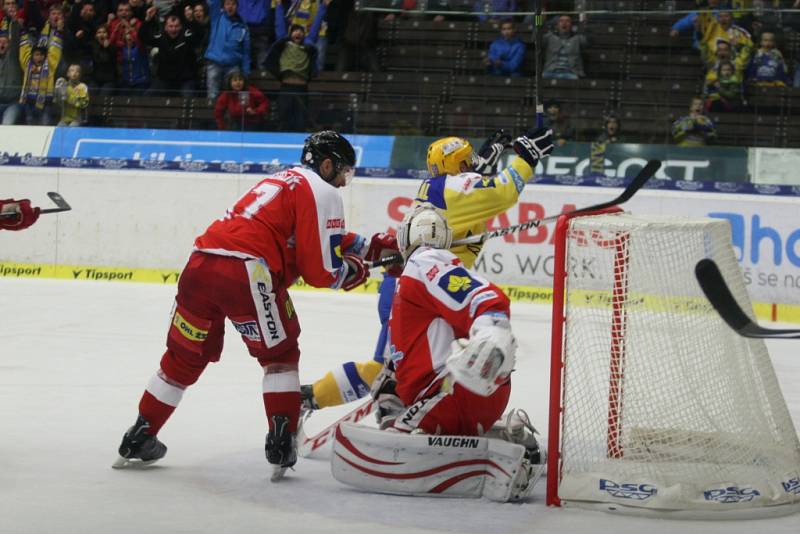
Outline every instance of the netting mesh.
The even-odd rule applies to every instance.
[[[661,509],[726,509],[800,502],[800,445],[763,341],[740,338],[724,324],[706,300],[693,274],[698,260],[709,257],[718,264],[735,297],[745,310],[752,310],[731,244],[728,223],[709,219],[676,221],[637,218],[628,214],[573,218],[567,236],[567,270],[563,394],[561,499],[609,502]]]

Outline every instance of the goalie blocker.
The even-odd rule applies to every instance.
[[[331,462],[332,474],[339,482],[367,491],[400,495],[485,498],[501,502],[521,500],[529,496],[545,465],[532,464],[525,457],[526,447],[500,439],[472,436],[444,436],[420,434],[409,434],[379,430],[349,423],[343,423],[337,428]]]

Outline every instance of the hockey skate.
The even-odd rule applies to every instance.
[[[297,459],[296,435],[289,432],[289,417],[282,415],[272,415],[273,429],[268,432],[265,445],[265,452],[267,461],[272,464],[273,470],[270,480],[274,482],[281,480],[289,468],[293,467]]]
[[[168,448],[154,436],[146,433],[150,426],[146,419],[139,415],[134,425],[130,427],[123,437],[122,442],[118,450],[119,454],[119,458],[112,464],[112,468],[119,469],[132,467],[137,468],[141,468],[149,466],[165,456]]]
[[[536,483],[545,471],[547,454],[538,442],[535,436],[538,432],[533,426],[527,413],[521,409],[515,409],[510,411],[502,422],[497,423],[484,436],[496,438],[525,446],[525,454],[522,468],[513,483],[512,493],[514,500],[522,499],[530,495]]]

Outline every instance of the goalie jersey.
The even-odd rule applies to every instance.
[[[487,222],[493,217],[506,211],[517,203],[519,196],[527,182],[533,177],[534,171],[521,157],[515,157],[507,168],[493,176],[489,177],[472,172],[450,175],[435,176],[424,181],[418,190],[415,201],[431,203],[438,208],[444,210],[449,223],[453,230],[453,241],[487,231]],[[456,246],[451,249],[461,260],[467,268],[472,268],[481,250],[481,244]]]
[[[399,282],[389,322],[392,334],[392,358],[396,371],[398,395],[406,406],[433,393],[446,373],[445,362],[451,351],[450,344],[457,338],[467,337],[473,321],[484,313],[501,313],[510,317],[509,300],[498,287],[464,267],[460,259],[450,251],[421,247],[411,255]]]

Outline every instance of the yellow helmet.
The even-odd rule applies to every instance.
[[[473,150],[471,144],[466,139],[457,137],[447,137],[435,141],[428,147],[427,158],[427,164],[428,170],[431,176],[447,175],[456,175],[462,173],[461,164],[462,162],[466,163],[468,169],[472,169],[474,163]]]

